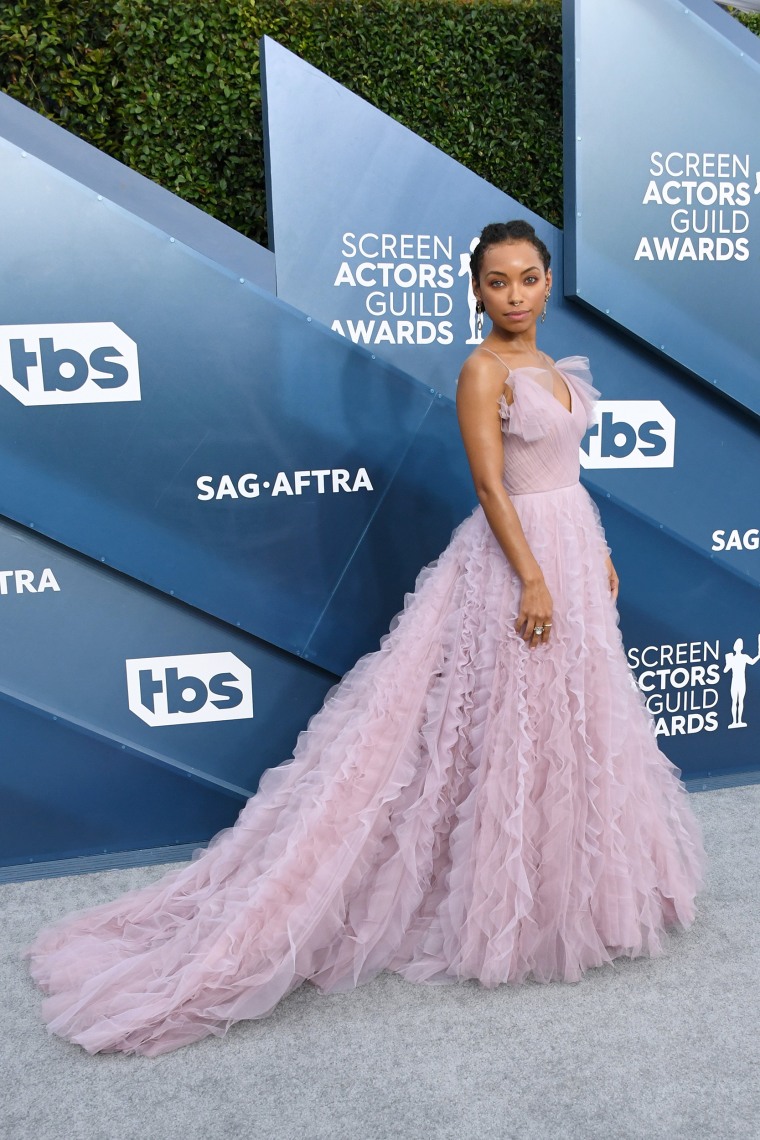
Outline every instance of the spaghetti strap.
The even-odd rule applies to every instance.
[[[491,350],[482,345],[481,344],[480,348],[484,351],[495,357],[502,365],[507,371],[507,375],[505,378],[504,383],[507,383],[511,374],[511,371],[508,365],[504,362],[500,356]]]

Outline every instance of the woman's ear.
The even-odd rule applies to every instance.
[[[550,267],[546,272],[546,283],[547,293],[551,291],[552,287],[552,271]]]

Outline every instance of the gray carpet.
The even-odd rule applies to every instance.
[[[0,1029],[0,1133],[4,1140],[206,1140],[243,1137],[247,1140],[429,1140],[698,1140],[760,1137],[758,1018],[760,1011],[760,785],[693,794],[692,802],[703,826],[710,864],[697,922],[688,932],[670,935],[668,956],[653,960],[625,960],[588,973],[580,983],[482,989],[474,982],[442,987],[415,986],[387,973],[351,994],[323,997],[307,984],[283,1001],[269,1019],[236,1025],[224,1039],[213,1038],[153,1060],[117,1055],[92,1056],[46,1033],[37,1011],[38,996],[16,954],[40,926],[71,909],[103,901],[159,876],[160,866],[0,886],[3,1002]]]

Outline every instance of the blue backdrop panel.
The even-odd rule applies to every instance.
[[[0,92],[0,135],[26,152],[32,154],[145,221],[163,230],[202,254],[225,264],[230,271],[272,292],[275,287],[275,267],[272,253],[155,183],[20,103]]]
[[[209,814],[197,829],[175,828],[171,810],[160,828],[149,810],[104,826],[97,839],[110,852],[206,838],[216,830],[218,792],[241,798],[255,789],[261,770],[290,756],[295,737],[336,677],[275,648],[280,646],[341,671],[378,642],[414,573],[458,520],[451,511],[464,484],[461,453],[412,490],[407,474],[416,456],[438,452],[441,397],[239,278],[234,268],[198,254],[214,242],[198,239],[192,248],[116,203],[44,162],[14,121],[14,146],[0,141],[5,176],[0,193],[9,231],[2,247],[4,322],[0,330],[0,511],[22,525],[3,524],[0,539],[6,653],[0,664],[0,689],[8,701],[4,780],[22,815],[0,850],[4,863],[92,852],[82,835],[80,803],[92,804],[73,752],[92,767],[92,789],[109,784],[102,766],[113,755],[142,789],[174,772],[209,790]],[[234,712],[210,722],[211,680],[200,712],[191,710],[198,660],[229,653],[252,678],[253,717]],[[31,756],[45,773],[50,725],[62,733],[56,815],[27,761]],[[62,131],[48,155],[75,174]],[[398,551],[380,572],[364,548],[377,552],[379,542]],[[132,677],[149,676],[147,698],[126,692],[128,662]],[[385,499],[391,491],[398,511],[391,536]],[[6,128],[14,117],[1,105]]]
[[[289,757],[295,737],[292,724],[304,725],[335,678],[249,636],[18,527],[0,521],[0,590],[4,637],[0,663],[0,690],[24,705],[58,717],[100,737],[139,751],[146,759],[168,765],[237,795],[251,794],[263,769]],[[168,725],[152,726],[142,721],[128,703],[126,661],[230,652],[253,673],[254,715],[222,723],[184,723],[181,715]],[[36,594],[23,587],[17,592],[17,574],[29,571]],[[10,752],[19,763],[23,755],[23,740],[12,740]],[[50,572],[58,590],[44,584],[44,571]],[[178,676],[186,671],[179,662]]]
[[[78,732],[59,717],[56,721],[0,697],[0,733],[4,742],[3,762],[0,768],[0,867],[14,866],[110,853],[205,842],[215,832],[234,823],[242,802],[240,798],[187,778],[178,770],[147,764],[128,751],[114,748],[109,741]]]
[[[336,298],[354,296],[352,314],[359,319],[358,303],[367,290],[334,287],[334,262],[327,253],[338,248],[349,217],[354,219],[356,232],[391,237],[405,234],[414,248],[419,238],[451,240],[454,249],[467,249],[471,235],[489,221],[518,216],[532,220],[551,250],[556,286],[550,304],[549,320],[541,330],[542,343],[555,357],[575,352],[590,356],[593,374],[605,400],[615,401],[615,408],[606,408],[605,446],[612,427],[627,431],[627,401],[659,402],[674,420],[674,465],[662,469],[637,441],[635,469],[613,459],[612,466],[601,468],[594,457],[584,459],[587,482],[612,493],[712,554],[713,530],[728,526],[746,531],[757,524],[751,496],[736,496],[736,464],[746,476],[760,465],[759,440],[753,424],[724,403],[692,388],[682,370],[669,364],[561,295],[563,272],[563,235],[508,197],[272,41],[263,40],[267,94],[268,161],[280,294],[329,323],[336,312]],[[453,395],[457,371],[469,350],[465,278],[458,283],[459,337],[454,345],[374,345],[371,349]],[[731,550],[715,553],[729,565],[755,576],[760,570],[758,552]],[[427,262],[414,256],[402,262],[419,275]],[[668,428],[653,405],[644,419]],[[345,187],[348,198],[335,196],[335,182]],[[308,177],[310,192],[305,201],[300,189]],[[373,176],[382,157],[383,179]],[[422,184],[432,186],[434,193],[418,193]]]
[[[611,500],[597,498],[604,515],[607,536],[614,548],[626,551],[622,561],[620,613],[630,664],[652,713],[660,746],[691,778],[750,771],[757,762],[757,731],[760,720],[760,665],[745,667],[745,719],[753,728],[732,729],[731,668],[726,669],[737,639],[742,639],[744,654],[754,658],[760,651],[756,586],[724,571],[718,572],[698,551],[664,533]],[[653,567],[657,578],[658,611],[652,609],[651,582]]]
[[[726,401],[721,394],[696,385],[684,371],[563,295],[563,235],[521,206],[270,40],[264,40],[270,205],[278,272],[278,293],[329,324],[339,319],[343,332],[371,318],[366,306],[371,294],[381,292],[389,309],[401,293],[431,307],[437,291],[449,294],[457,330],[452,343],[393,344],[382,340],[365,347],[453,395],[460,361],[472,349],[465,276],[459,277],[462,253],[486,222],[524,216],[533,222],[551,250],[555,281],[548,319],[541,331],[542,346],[556,357],[574,353],[589,355],[595,380],[602,393],[598,427],[588,435],[581,454],[584,480],[604,504],[608,495],[631,520],[630,532],[617,525],[613,552],[626,589],[634,577],[648,593],[651,613],[664,613],[659,594],[659,559],[671,557],[680,566],[683,548],[691,552],[715,591],[736,607],[735,626],[745,619],[746,602],[737,603],[734,582],[760,582],[756,509],[751,491],[760,463],[759,441],[754,419]],[[687,776],[725,767],[757,768],[760,708],[743,731],[729,733],[730,748],[716,753],[713,735],[705,729],[690,735],[678,754]],[[363,285],[360,281],[398,273],[402,282],[421,279],[434,261],[440,275],[448,264],[452,288]],[[641,569],[641,526],[654,531],[658,560]],[[627,645],[640,641],[636,610],[623,606],[623,632]],[[684,628],[698,639],[702,613],[683,615]],[[357,601],[361,594],[347,573],[340,589]],[[468,502],[469,479],[463,467],[460,504]],[[435,481],[436,463],[424,460],[428,479]],[[667,645],[672,632],[663,624],[661,643]],[[414,578],[411,567],[404,571],[406,589]],[[446,245],[454,254],[447,260],[441,252]],[[672,751],[671,740],[663,737],[663,748]],[[731,720],[724,702],[720,715]],[[358,251],[364,236],[366,257]]]
[[[0,327],[1,477],[0,507],[3,513],[290,651],[301,652],[434,398],[425,388],[177,243],[39,162],[4,146],[5,177],[0,192],[4,213],[16,219],[3,246],[7,269],[3,277],[4,326]],[[141,399],[105,403],[91,378],[92,402],[27,407],[19,400],[19,356],[43,363],[46,342],[49,367],[28,366],[25,382],[39,398],[68,398],[67,379],[55,379],[68,364],[52,355],[70,352],[83,324],[95,354],[125,333],[136,346]],[[372,598],[361,612],[343,615],[347,624],[377,621]],[[115,321],[117,330],[89,326]]]
[[[531,218],[557,256],[562,235],[458,163],[267,37],[261,40],[270,237],[276,255],[277,295],[345,336],[452,397],[462,361],[470,350],[469,263],[470,243],[485,223],[507,212]]]
[[[618,0],[612,5],[591,0],[565,0],[566,124],[566,223],[572,254],[568,262],[567,288],[579,298],[758,414],[760,410],[760,383],[757,366],[760,344],[755,302],[760,288],[760,131],[757,108],[760,85],[760,41],[710,0]]]
[[[0,611],[3,633],[0,667],[1,800],[11,822],[0,828],[0,862],[4,865],[39,860],[204,840],[236,815],[242,801],[256,789],[261,772],[291,755],[297,731],[318,708],[336,678],[14,524],[0,521]],[[247,668],[252,678],[253,715],[212,722],[188,723],[187,703],[177,697],[197,672],[192,666],[198,655],[222,655],[225,673],[233,655],[231,686],[245,682]],[[160,726],[145,723],[145,708],[128,697],[127,662],[137,660],[155,682],[167,685],[166,665],[177,670],[176,703],[181,707]]]
[[[411,590],[422,566],[437,557],[449,541],[453,530],[473,508],[476,500],[452,402],[439,396],[431,405],[413,446],[409,449],[362,542],[338,584],[308,648],[324,666],[341,673],[361,655],[375,648],[388,626],[390,617],[401,608],[404,592]],[[377,617],[373,626],[355,621],[346,625],[345,614],[361,612],[369,596],[375,599]],[[414,542],[410,541],[409,522],[414,525]]]

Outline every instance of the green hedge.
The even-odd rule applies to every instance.
[[[555,224],[562,222],[562,147],[561,0],[287,0],[7,0],[0,12],[0,85],[6,92],[261,243],[267,242],[258,49],[259,36],[267,34]],[[754,31],[760,32],[760,17],[736,15]]]
[[[757,35],[760,35],[760,14],[752,13],[745,13],[735,9],[730,9],[731,14]]]
[[[0,10],[0,87],[16,98],[256,240],[267,244],[258,50],[259,36],[269,35],[551,221],[562,223],[561,0],[522,0],[461,4],[445,0],[161,0],[12,0]]]

